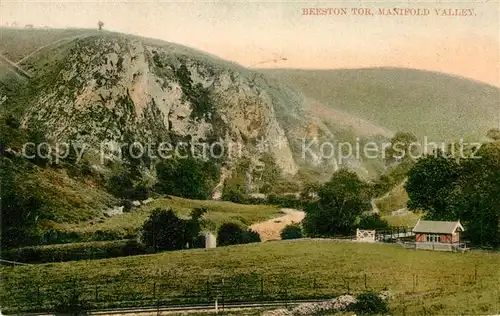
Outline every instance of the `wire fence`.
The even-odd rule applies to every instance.
[[[179,283],[169,275],[145,279],[141,277],[123,277],[117,276],[115,280],[107,280],[90,282],[74,279],[61,282],[32,282],[28,280],[17,280],[15,287],[4,287],[1,297],[1,303],[6,312],[53,312],[64,306],[75,305],[82,306],[86,309],[97,309],[123,307],[134,307],[203,304],[213,303],[217,299],[220,304],[242,302],[252,302],[281,301],[309,299],[324,299],[331,298],[344,294],[351,294],[369,290],[380,291],[384,289],[371,286],[370,277],[366,274],[354,277],[342,277],[335,280],[321,280],[316,278],[296,277],[291,278],[283,275],[263,276],[254,273],[237,275],[229,277],[215,276],[194,278],[193,281]]]

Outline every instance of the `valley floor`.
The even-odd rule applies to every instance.
[[[128,306],[153,306],[159,301],[168,304],[188,302],[212,302],[217,295],[224,295],[227,301],[273,299],[325,298],[347,293],[355,294],[368,290],[380,291],[387,290],[393,295],[390,301],[391,312],[396,315],[458,315],[494,314],[500,312],[500,253],[442,253],[426,251],[408,250],[396,245],[364,244],[308,239],[299,241],[280,241],[206,249],[185,250],[148,255],[99,260],[46,264],[1,268],[2,288],[0,295],[0,304],[12,311],[24,311],[39,307],[47,308],[51,305],[64,299],[69,293],[78,292],[97,308]]]

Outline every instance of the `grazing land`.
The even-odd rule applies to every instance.
[[[92,298],[97,291],[101,306],[118,306],[138,304],[154,304],[153,296],[166,299],[172,295],[179,297],[204,297],[207,301],[215,296],[212,286],[225,278],[227,294],[245,288],[245,296],[238,299],[258,298],[262,294],[267,297],[282,298],[284,288],[288,298],[301,298],[336,295],[348,292],[355,294],[367,290],[389,290],[393,295],[389,305],[394,314],[403,315],[496,314],[500,309],[500,253],[445,253],[409,250],[396,245],[364,244],[326,240],[305,240],[270,242],[217,248],[208,250],[200,249],[160,253],[160,254],[87,261],[12,267],[5,267],[0,270],[2,281],[1,306],[21,309],[30,307],[34,298],[25,291],[31,291],[33,295],[39,289],[39,299],[43,301],[55,293],[64,293],[81,286]]]
[[[131,236],[135,236],[155,208],[171,208],[182,217],[187,217],[192,209],[197,208],[205,208],[207,211],[203,218],[203,224],[206,230],[215,231],[220,224],[227,222],[233,222],[248,226],[254,223],[264,221],[273,218],[278,217],[283,214],[278,207],[270,205],[246,205],[223,201],[201,200],[194,200],[171,196],[156,199],[150,203],[134,209],[129,212],[98,220],[94,220],[82,222],[75,224],[57,224],[57,230],[70,234],[75,234],[80,241],[88,241],[100,235],[108,236],[112,239],[116,239],[127,238]]]

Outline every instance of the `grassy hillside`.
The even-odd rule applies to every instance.
[[[403,227],[413,228],[421,217],[422,217],[422,214],[416,213],[407,213],[409,214],[401,215],[386,215],[382,216],[388,223],[390,226],[397,227]]]
[[[28,54],[33,52],[39,48],[52,43],[61,41],[65,39],[73,38],[77,36],[94,34],[98,32],[97,30],[79,29],[34,29],[12,28],[0,28],[0,38],[2,38],[2,42],[0,46],[2,52],[6,57],[15,62],[19,61]]]
[[[99,260],[0,268],[3,289],[0,298],[2,306],[12,308],[33,304],[33,296],[26,296],[26,290],[35,293],[40,286],[39,306],[70,289],[85,286],[82,295],[93,301],[97,286],[100,305],[155,304],[152,298],[154,281],[156,290],[155,297],[161,299],[190,295],[194,299],[211,299],[224,277],[227,295],[241,293],[246,298],[262,295],[279,298],[287,288],[287,297],[313,297],[317,295],[333,295],[347,292],[358,293],[365,290],[365,273],[366,277],[366,288],[377,290],[387,289],[395,296],[389,303],[394,314],[419,315],[494,314],[500,310],[500,298],[498,284],[500,277],[500,253],[444,253],[410,250],[395,245],[361,244],[346,242],[298,240],[224,247],[207,250],[203,249],[169,252],[159,254]]]
[[[406,208],[408,199],[408,195],[404,187],[405,181],[392,189],[383,196],[375,200],[376,205],[382,214],[391,214],[391,212],[396,211],[403,208]]]
[[[309,97],[393,131],[409,131],[420,137],[426,136],[433,141],[457,140],[462,137],[469,139],[482,139],[489,128],[498,127],[500,123],[499,88],[466,79],[433,72],[429,72],[410,69],[384,68],[369,69],[311,70],[281,69],[262,69],[261,72],[275,77]]]
[[[204,228],[216,232],[217,226],[225,222],[235,222],[246,226],[280,216],[281,212],[277,207],[265,205],[245,205],[222,201],[211,201],[191,200],[173,196],[171,197],[159,198],[148,204],[140,207],[129,212],[107,218],[95,219],[74,224],[55,224],[55,229],[68,235],[73,235],[75,239],[80,241],[95,240],[100,238],[109,239],[114,239],[129,238],[135,236],[154,209],[159,208],[171,208],[182,217],[187,217],[193,208],[205,208],[207,211],[203,218]]]

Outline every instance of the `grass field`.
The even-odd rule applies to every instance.
[[[224,247],[207,250],[201,249],[111,259],[1,268],[2,283],[1,300],[2,306],[25,308],[33,303],[34,296],[42,301],[80,286],[88,291],[89,297],[93,297],[95,290],[102,306],[119,305],[155,304],[151,297],[164,298],[172,295],[213,298],[212,285],[226,279],[227,295],[243,288],[257,296],[261,295],[282,297],[284,288],[288,298],[328,296],[349,292],[354,294],[368,289],[379,290],[388,289],[394,296],[390,303],[391,309],[395,315],[432,315],[451,315],[492,314],[500,312],[500,253],[444,253],[403,249],[396,245],[362,244],[324,240],[298,240]]]
[[[203,224],[205,229],[215,231],[220,224],[227,222],[236,222],[248,227],[253,223],[264,221],[282,215],[280,208],[269,205],[246,205],[223,201],[199,200],[191,200],[172,196],[159,198],[148,204],[135,209],[129,212],[103,219],[86,221],[75,224],[56,224],[55,228],[59,231],[75,234],[80,241],[87,241],[92,240],[103,234],[108,236],[112,239],[117,239],[126,238],[136,234],[138,230],[147,219],[154,209],[159,208],[171,208],[180,216],[187,217],[193,208],[205,208],[207,211],[203,218]],[[97,232],[104,232],[100,234]]]

